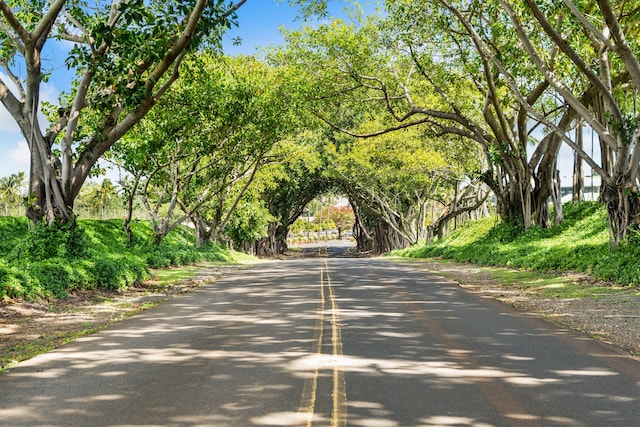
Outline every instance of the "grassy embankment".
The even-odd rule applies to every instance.
[[[636,235],[617,248],[611,246],[607,226],[607,218],[604,206],[594,202],[567,203],[563,210],[565,221],[560,225],[545,229],[535,227],[522,231],[501,223],[495,218],[487,218],[467,224],[455,231],[449,236],[432,244],[393,252],[392,255],[415,258],[440,258],[486,266],[498,282],[529,289],[546,296],[563,297],[593,296],[614,291],[612,287],[590,281],[577,284],[569,279],[550,279],[559,272],[586,273],[594,279],[622,286],[638,286],[640,282],[640,235]],[[488,266],[509,267],[517,270],[492,269]]]
[[[77,231],[60,229],[52,230],[45,226],[28,231],[26,218],[0,217],[0,301],[17,298],[26,300],[60,298],[75,290],[107,289],[112,290],[126,289],[136,283],[150,278],[150,269],[193,264],[199,262],[235,262],[240,255],[214,246],[195,249],[192,232],[186,229],[179,229],[169,235],[160,246],[150,244],[152,232],[150,224],[144,221],[134,222],[133,229],[136,244],[130,244],[126,239],[120,220],[79,220]]]

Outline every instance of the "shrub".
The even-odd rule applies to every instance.
[[[137,258],[131,255],[110,255],[92,260],[93,264],[91,268],[91,272],[95,278],[96,285],[100,288],[104,288],[112,290],[125,289],[150,276],[143,260]]]
[[[63,298],[67,296],[69,290],[79,287],[77,282],[75,281],[76,275],[66,259],[59,258],[53,258],[45,260],[31,263],[26,267],[29,274],[40,286],[47,293],[51,293],[57,298]]]
[[[17,245],[13,254],[13,259],[20,259],[30,261],[40,261],[53,258],[78,258],[85,257],[87,254],[89,243],[88,239],[83,229],[77,225],[76,218],[73,218],[65,223],[57,221],[50,225],[43,221],[36,224],[27,232],[25,238],[21,239]]]
[[[201,250],[192,247],[181,245],[170,245],[162,244],[160,245],[148,245],[141,251],[150,268],[164,268],[174,266],[192,264],[207,258],[208,246]]]
[[[183,229],[169,234],[161,246],[150,245],[145,237],[153,234],[149,221],[136,221],[131,224],[138,243],[131,244],[126,238],[120,220],[86,220],[57,223],[50,227],[41,222],[28,231],[26,218],[0,218],[0,299],[22,298],[27,299],[49,298],[53,297],[62,298],[73,290],[101,288],[115,290],[126,288],[149,277],[149,268],[158,268],[195,263],[202,260],[212,260],[233,261],[229,252],[214,245],[207,245],[199,250],[189,244],[189,230]]]
[[[4,261],[0,260],[0,300],[4,300],[16,298],[36,299],[44,296],[42,289],[23,271],[7,265]]]

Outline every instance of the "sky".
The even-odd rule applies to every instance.
[[[297,11],[290,7],[287,1],[271,0],[249,0],[238,11],[238,25],[225,34],[223,41],[224,52],[229,55],[248,54],[256,53],[271,45],[282,43],[281,27],[292,29],[300,27],[302,23],[297,19]],[[4,107],[0,104],[0,178],[21,171],[28,172],[29,166],[29,153],[26,143],[17,126]],[[42,85],[42,99],[55,102],[60,92],[70,89],[70,75],[64,73],[65,67],[64,60],[71,45],[67,43],[49,43],[43,55],[45,66],[52,70],[55,75],[62,73],[62,77],[56,77]],[[564,147],[561,153],[560,169],[563,186],[571,183],[572,163],[571,149]],[[340,16],[345,5],[339,1],[329,1],[329,15]],[[233,40],[238,37],[242,40],[241,46],[234,45]],[[591,142],[585,134],[585,146]],[[6,76],[0,71],[4,81]]]

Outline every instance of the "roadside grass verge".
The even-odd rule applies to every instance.
[[[213,245],[207,245],[200,248],[195,248],[193,232],[186,228],[178,228],[168,235],[160,245],[151,244],[153,232],[149,221],[135,221],[132,225],[134,243],[129,242],[122,228],[122,220],[79,220],[77,227],[49,227],[45,225],[28,228],[26,218],[0,217],[0,301],[21,300],[47,300],[67,297],[70,292],[96,289],[123,290],[150,278],[150,269],[156,269],[207,262],[235,263],[248,257]]]
[[[634,236],[627,242],[615,248],[609,242],[605,207],[596,202],[567,203],[563,210],[566,219],[562,224],[548,228],[533,227],[524,231],[500,222],[494,217],[471,222],[455,231],[449,236],[432,244],[395,251],[389,255],[412,258],[442,258],[460,262],[472,263],[480,266],[507,267],[517,271],[501,270],[494,271],[497,280],[546,295],[568,298],[619,292],[618,286],[638,286],[640,282],[640,248],[638,236]],[[588,274],[589,278],[576,283],[570,282],[552,283],[566,273]]]
[[[203,267],[199,265],[192,265],[190,266],[186,266],[175,268],[157,269],[151,270],[151,279],[153,282],[153,286],[161,288],[190,278],[199,272]]]

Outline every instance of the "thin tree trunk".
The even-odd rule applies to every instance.
[[[576,151],[574,150],[573,180],[572,200],[573,202],[584,200],[584,189],[583,166],[583,161]],[[582,120],[579,118],[576,122],[576,145],[582,149],[583,147],[583,141]]]

